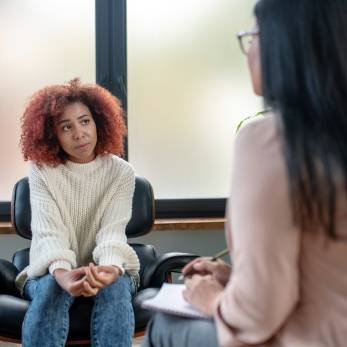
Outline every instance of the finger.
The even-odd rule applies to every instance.
[[[83,291],[84,291],[84,289],[83,282],[78,286],[80,287],[75,287],[70,289],[69,292],[72,296],[77,297],[81,296]]]
[[[97,270],[99,273],[102,272],[109,273],[113,273],[117,271],[118,272],[117,268],[113,266],[103,265],[99,265],[98,267],[97,265]]]
[[[81,267],[71,270],[71,271],[73,274],[78,276],[79,275],[84,275],[85,273],[85,267],[83,267],[85,266]]]
[[[98,269],[99,269],[99,266],[93,265],[95,264],[90,264],[89,269],[91,272],[93,276],[98,282],[102,283],[102,276],[100,276],[100,273]]]
[[[70,295],[74,297],[79,297],[80,296],[79,292],[74,293],[76,292],[70,292]]]
[[[121,274],[122,273],[120,268],[115,266],[98,266],[98,270],[99,278],[103,280],[112,281],[118,278]]]
[[[81,292],[81,296],[86,297],[91,297],[96,295],[97,293],[96,294],[92,294],[86,291],[82,291],[84,292]]]
[[[72,283],[70,288],[70,292],[77,292],[81,290],[82,288],[83,290],[83,283],[84,283],[86,279],[84,278],[81,279],[73,282]]]
[[[85,271],[85,267],[81,267],[76,269],[71,270],[71,274],[72,273],[74,279],[78,280],[82,279],[85,275],[86,274]]]
[[[198,258],[197,258],[190,262],[181,269],[183,270],[181,270],[183,274],[185,274],[191,272],[194,266],[194,264],[195,264],[202,261],[204,258],[205,257],[200,257]]]
[[[87,294],[91,294],[91,296],[96,295],[98,291],[98,288],[92,288],[88,282],[89,281],[84,281],[83,284],[84,288],[84,292],[89,293]]]
[[[104,272],[99,271],[98,268],[100,267],[95,267],[91,269],[93,272],[93,274],[99,283],[100,282],[103,286],[103,287],[109,284],[107,278],[108,275]]]
[[[86,273],[86,278],[88,282],[92,287],[97,288],[102,288],[104,286],[94,275],[91,267],[90,267],[86,269],[87,275]]]
[[[217,263],[210,260],[207,260],[194,264],[194,270],[201,272],[207,273],[211,273],[211,272],[215,271],[217,264]]]
[[[117,273],[107,273],[101,272],[100,275],[100,277],[106,285],[108,285],[112,283],[117,280],[118,276],[119,277]]]
[[[215,261],[220,264],[224,264],[227,265],[227,262],[222,259],[219,258]]]
[[[90,265],[89,268],[93,275],[95,279],[99,280],[99,275],[98,266],[96,266],[93,264],[94,265]]]

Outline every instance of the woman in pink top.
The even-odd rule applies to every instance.
[[[193,274],[186,282],[185,298],[194,306],[214,318],[214,321],[191,320],[159,315],[150,323],[144,346],[204,346],[331,347],[347,347],[347,87],[347,0],[260,0],[255,7],[256,29],[238,34],[242,49],[247,57],[255,93],[263,96],[266,107],[273,109],[266,117],[250,124],[241,130],[235,145],[231,198],[227,210],[228,222],[226,233],[233,260],[233,269],[221,261],[212,262],[207,258],[200,258],[187,265],[183,270],[184,275]]]

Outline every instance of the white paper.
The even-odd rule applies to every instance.
[[[194,318],[212,318],[202,313],[196,309],[186,301],[183,297],[182,293],[185,287],[185,284],[174,284],[164,283],[157,295],[153,298],[149,299],[143,301],[142,307],[172,314],[177,315]]]

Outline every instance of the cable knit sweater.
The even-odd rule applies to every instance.
[[[21,292],[27,279],[43,276],[48,270],[52,275],[55,268],[70,270],[77,267],[87,265],[92,261],[97,264],[104,265],[115,265],[137,278],[140,265],[136,253],[127,243],[125,228],[131,216],[132,208],[132,200],[135,182],[133,169],[127,162],[113,155],[103,155],[88,163],[81,164],[69,161],[56,167],[44,166],[39,167],[31,162],[29,166],[30,199],[32,214],[31,228],[32,232],[32,239],[29,265],[17,276],[16,283]]]

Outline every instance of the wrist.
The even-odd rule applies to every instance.
[[[60,276],[60,275],[68,271],[69,270],[63,269],[55,269],[53,272],[53,276],[56,280],[58,276],[59,278]]]
[[[117,276],[121,276],[123,273],[120,267],[115,265],[112,265],[112,267],[114,267],[117,271]]]
[[[72,266],[68,261],[64,260],[57,260],[53,262],[49,265],[49,272],[53,277],[55,270],[59,269],[63,269],[69,271],[72,269]]]

